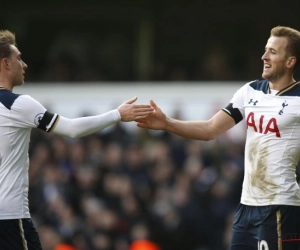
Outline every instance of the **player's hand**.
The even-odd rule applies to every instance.
[[[166,126],[167,118],[167,117],[162,111],[156,104],[153,100],[150,100],[150,103],[154,110],[154,112],[148,116],[144,118],[137,120],[137,126],[141,128],[146,128],[158,130],[164,130]]]
[[[118,107],[118,110],[121,116],[121,121],[127,122],[130,121],[134,121],[145,118],[150,114],[153,112],[153,107],[152,109],[151,105],[143,104],[134,104],[134,103],[137,99],[137,97],[135,97],[125,102]]]

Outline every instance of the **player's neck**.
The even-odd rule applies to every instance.
[[[288,78],[287,80],[287,78],[283,78],[276,81],[272,81],[274,82],[269,81],[269,85],[270,89],[275,90],[279,90],[279,91],[292,84],[295,82],[295,79],[292,77]]]
[[[7,85],[0,82],[0,88],[3,88],[7,90],[12,91],[12,89],[9,85],[8,87]]]
[[[12,85],[7,81],[0,77],[0,86],[8,90],[12,91]]]

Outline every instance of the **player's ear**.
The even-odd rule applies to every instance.
[[[289,57],[287,61],[287,67],[290,68],[294,67],[296,63],[296,59],[297,61],[296,57],[292,56],[294,57]]]
[[[3,58],[1,61],[1,68],[3,68],[7,69],[9,66],[9,60],[7,58]]]

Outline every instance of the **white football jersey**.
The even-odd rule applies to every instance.
[[[14,94],[0,86],[0,219],[7,219],[30,218],[28,202],[28,174],[29,162],[28,153],[31,129],[36,127],[49,132],[53,127],[58,119],[58,115],[49,113],[41,104],[29,96]]]
[[[244,172],[245,170],[241,199],[241,203],[255,206],[280,204],[300,206],[300,191],[299,186],[296,180],[296,169],[300,154],[300,83],[296,82],[280,91],[275,94],[270,92],[269,86],[269,82],[265,80],[257,80],[246,84],[235,93],[228,107],[222,110],[238,122],[242,119],[245,119],[247,129],[247,133],[245,149]]]

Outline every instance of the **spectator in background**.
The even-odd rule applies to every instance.
[[[138,241],[134,241],[130,246],[130,249],[128,250],[160,250],[160,248],[154,243],[150,241],[146,240],[136,240]]]
[[[54,249],[55,250],[78,250],[70,245],[62,243],[58,244]]]
[[[61,53],[53,60],[49,66],[47,66],[47,72],[44,72],[41,78],[41,81],[52,82],[73,82],[77,80],[78,70],[79,72],[79,66],[76,61],[74,57],[70,54],[65,53]]]
[[[231,62],[229,57],[221,44],[216,42],[209,45],[199,65],[196,70],[195,79],[197,80],[220,81],[232,80],[236,74],[233,69],[234,67],[231,66],[232,62]]]

